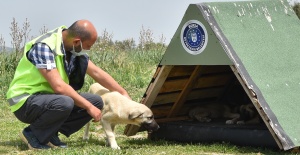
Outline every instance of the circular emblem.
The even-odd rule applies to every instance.
[[[206,47],[208,40],[207,32],[203,24],[200,22],[196,20],[189,20],[191,21],[187,21],[183,26],[181,32],[181,41],[182,45],[187,52],[193,55],[196,55],[201,53]]]

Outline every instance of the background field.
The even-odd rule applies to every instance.
[[[82,141],[83,129],[68,138],[62,135],[59,137],[70,146],[66,149],[57,149],[33,151],[28,149],[27,145],[23,143],[19,137],[19,133],[27,125],[18,121],[10,111],[7,103],[5,97],[8,87],[14,75],[15,69],[22,54],[22,47],[28,38],[28,27],[24,26],[19,29],[17,21],[12,21],[12,35],[15,34],[16,38],[13,43],[13,50],[6,50],[4,45],[3,38],[0,37],[0,47],[2,47],[0,51],[0,154],[35,154],[46,155],[59,154],[63,155],[68,154],[76,154],[80,155],[85,154],[142,154],[140,155],[167,154],[173,155],[180,154],[273,154],[290,154],[286,152],[264,148],[242,147],[223,142],[217,143],[198,143],[194,144],[188,143],[181,143],[161,140],[157,141],[152,141],[147,139],[147,133],[141,132],[136,135],[131,137],[126,137],[123,133],[126,125],[119,125],[116,129],[117,141],[122,150],[113,150],[105,146],[104,134],[99,124],[93,123],[91,125],[90,139],[87,141]],[[140,34],[141,34],[139,42],[135,43],[131,38],[123,41],[112,41],[112,36],[105,31],[101,35],[89,55],[92,61],[98,66],[106,71],[120,83],[129,93],[132,99],[139,102],[145,91],[159,63],[166,48],[163,35],[158,43],[154,43],[151,30],[146,30],[142,28]],[[88,75],[86,78],[85,85],[81,91],[86,92],[90,84],[94,82]],[[47,29],[43,28],[40,33],[44,33]],[[18,35],[23,33],[23,36]]]
[[[224,154],[288,154],[287,152],[283,152],[262,148],[240,147],[226,143],[202,144],[192,144],[173,142],[161,140],[159,141],[151,141],[147,139],[147,133],[141,132],[136,135],[131,137],[127,137],[123,134],[125,126],[121,125],[117,127],[117,140],[122,150],[112,150],[105,146],[104,134],[100,125],[92,122],[90,138],[88,141],[82,141],[83,129],[68,138],[62,135],[60,136],[62,140],[68,143],[69,147],[68,149],[55,149],[43,151],[36,151],[28,150],[28,148],[21,140],[18,135],[22,129],[26,126],[26,124],[19,122],[9,110],[8,104],[5,99],[5,93],[13,76],[15,66],[20,54],[13,53],[9,54],[0,53],[1,70],[0,79],[1,84],[0,89],[0,154],[86,154],[152,154]],[[111,74],[122,86],[126,88],[133,99],[139,101],[144,93],[162,56],[164,48],[160,50],[134,51],[119,52],[117,51],[111,51],[91,52],[90,55],[91,59],[99,66]],[[80,91],[86,91],[93,80],[87,76],[85,87]]]

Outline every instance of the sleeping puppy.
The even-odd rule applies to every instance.
[[[211,122],[213,118],[214,119],[223,118],[227,118],[226,122],[224,123],[229,124],[240,124],[238,125],[247,124],[257,124],[261,123],[261,119],[256,109],[252,103],[235,106],[231,111],[231,109],[229,105],[218,103],[212,103],[210,104],[199,105],[196,107],[192,108],[189,112],[189,117],[192,119],[198,120],[200,122]]]
[[[117,92],[111,92],[107,89],[102,86],[98,83],[95,83],[90,86],[89,93],[100,95],[104,103],[102,111],[102,115],[101,122],[103,128],[106,135],[106,145],[110,146],[113,149],[120,149],[115,139],[114,129],[116,124],[131,124],[139,126],[143,126],[149,133],[158,130],[159,126],[154,119],[153,113],[146,105],[142,104],[136,102],[131,100]],[[89,127],[89,122],[86,126],[84,135],[82,139],[88,139]]]
[[[256,109],[252,103],[248,103],[248,104],[241,105],[235,108],[234,112],[239,113],[240,115],[240,117],[238,121],[237,120],[237,124],[258,124],[262,122],[261,119],[260,115],[259,114]]]
[[[207,104],[199,105],[195,107],[190,109],[188,115],[189,113],[189,117],[192,119],[198,120],[200,122],[211,122],[213,118],[214,119],[223,118],[227,118],[226,122],[224,123],[229,124],[236,124],[240,117],[240,114],[236,113],[232,113],[230,107],[227,105],[220,103],[209,103],[211,104]]]

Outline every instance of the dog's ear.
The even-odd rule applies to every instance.
[[[142,116],[144,114],[138,111],[133,111],[135,112],[130,113],[128,117],[130,119],[134,119]]]

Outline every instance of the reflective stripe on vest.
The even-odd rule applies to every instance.
[[[23,95],[16,96],[7,100],[8,101],[10,106],[14,105],[20,101],[22,99],[31,95],[29,94],[25,93],[27,94],[21,94]]]

